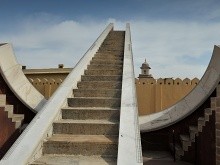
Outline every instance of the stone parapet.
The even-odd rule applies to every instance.
[[[154,113],[159,112],[171,106],[184,97],[198,84],[199,80],[198,78],[195,78],[191,80],[188,78],[183,79],[183,80],[179,78],[174,79],[170,78],[162,78],[158,79],[150,78],[141,78],[135,80],[137,93],[138,107],[139,111],[139,115],[146,115]]]

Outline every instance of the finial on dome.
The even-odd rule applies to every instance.
[[[139,78],[152,78],[152,76],[149,72],[150,68],[151,69],[149,65],[146,61],[146,57],[145,60],[144,64],[143,62],[142,64],[140,68],[141,68],[141,74],[139,74]]]

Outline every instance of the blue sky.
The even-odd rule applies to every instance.
[[[12,43],[18,62],[30,68],[38,68],[57,67],[58,63],[63,63],[67,67],[73,67],[94,41],[110,22],[115,23],[115,29],[125,29],[125,22],[129,22],[131,26],[133,50],[136,77],[140,71],[139,67],[146,57],[152,69],[151,72],[155,78],[166,77],[179,77],[183,78],[187,77],[191,78],[196,77],[200,78],[205,70],[210,59],[214,44],[220,45],[220,1],[214,0],[125,0],[114,0],[110,1],[92,0],[84,0],[79,1],[67,0],[63,1],[59,0],[21,0],[17,1],[13,0],[0,0],[0,42],[8,42]]]

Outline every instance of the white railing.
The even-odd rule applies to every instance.
[[[77,87],[77,82],[81,80],[81,75],[83,75],[85,70],[89,64],[92,58],[95,54],[99,48],[110,31],[113,30],[113,25],[111,22],[107,27],[102,33],[99,37],[80,60],[65,80],[51,97],[43,108],[35,117],[19,138],[17,140],[1,161],[0,164],[9,165],[24,165],[26,164],[35,157],[36,158],[40,156],[42,151],[41,150],[43,141],[46,137],[51,135],[52,125],[53,122],[60,117],[60,112],[61,108],[67,104],[67,98],[72,96],[72,90]]]
[[[130,29],[130,25],[128,23],[126,26],[125,38],[124,57],[123,69],[122,92],[121,98],[120,121],[119,136],[118,155],[117,164],[120,165],[139,165],[143,164],[142,155],[142,150],[141,146],[140,133],[138,117],[138,113],[135,82],[134,69],[132,49]]]

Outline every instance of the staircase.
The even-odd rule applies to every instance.
[[[22,114],[14,114],[14,106],[12,105],[6,105],[6,95],[4,94],[0,94],[0,159],[2,158],[11,146],[15,140],[20,134],[23,130],[22,126],[23,127],[24,126],[23,122],[24,118],[24,115]],[[22,125],[23,123],[23,126]]]
[[[125,31],[111,31],[104,41],[96,54],[93,58],[84,74],[81,78],[81,82],[77,83],[78,89],[73,90],[74,98],[67,98],[68,106],[61,109],[62,115],[62,119],[58,120],[53,123],[53,135],[43,142],[42,156],[30,164],[75,164],[79,165],[84,164],[92,164],[96,165],[101,164],[117,164],[118,143],[119,123],[121,97],[122,73],[124,49],[124,41]]]
[[[198,118],[197,125],[193,125],[189,126],[189,134],[184,134],[180,135],[180,139],[181,145],[175,144],[175,155],[177,159],[180,159],[184,156],[185,152],[188,152],[189,148],[195,141],[196,137],[197,137],[202,133],[204,125],[205,127],[206,125],[206,123],[210,121],[209,120],[213,112],[213,108],[211,107],[212,108],[207,108],[204,110],[204,114],[203,116]],[[217,96],[220,96],[220,86],[218,85],[216,89]],[[174,147],[172,143],[171,145],[171,149],[172,151]]]
[[[15,123],[15,129],[19,129],[17,128],[21,129],[21,126],[24,119],[24,115],[22,114],[14,114],[13,109],[14,108],[13,105],[6,105],[6,95],[4,94],[0,94],[0,107],[4,107],[4,111],[7,112],[8,119],[11,119],[12,123]]]

